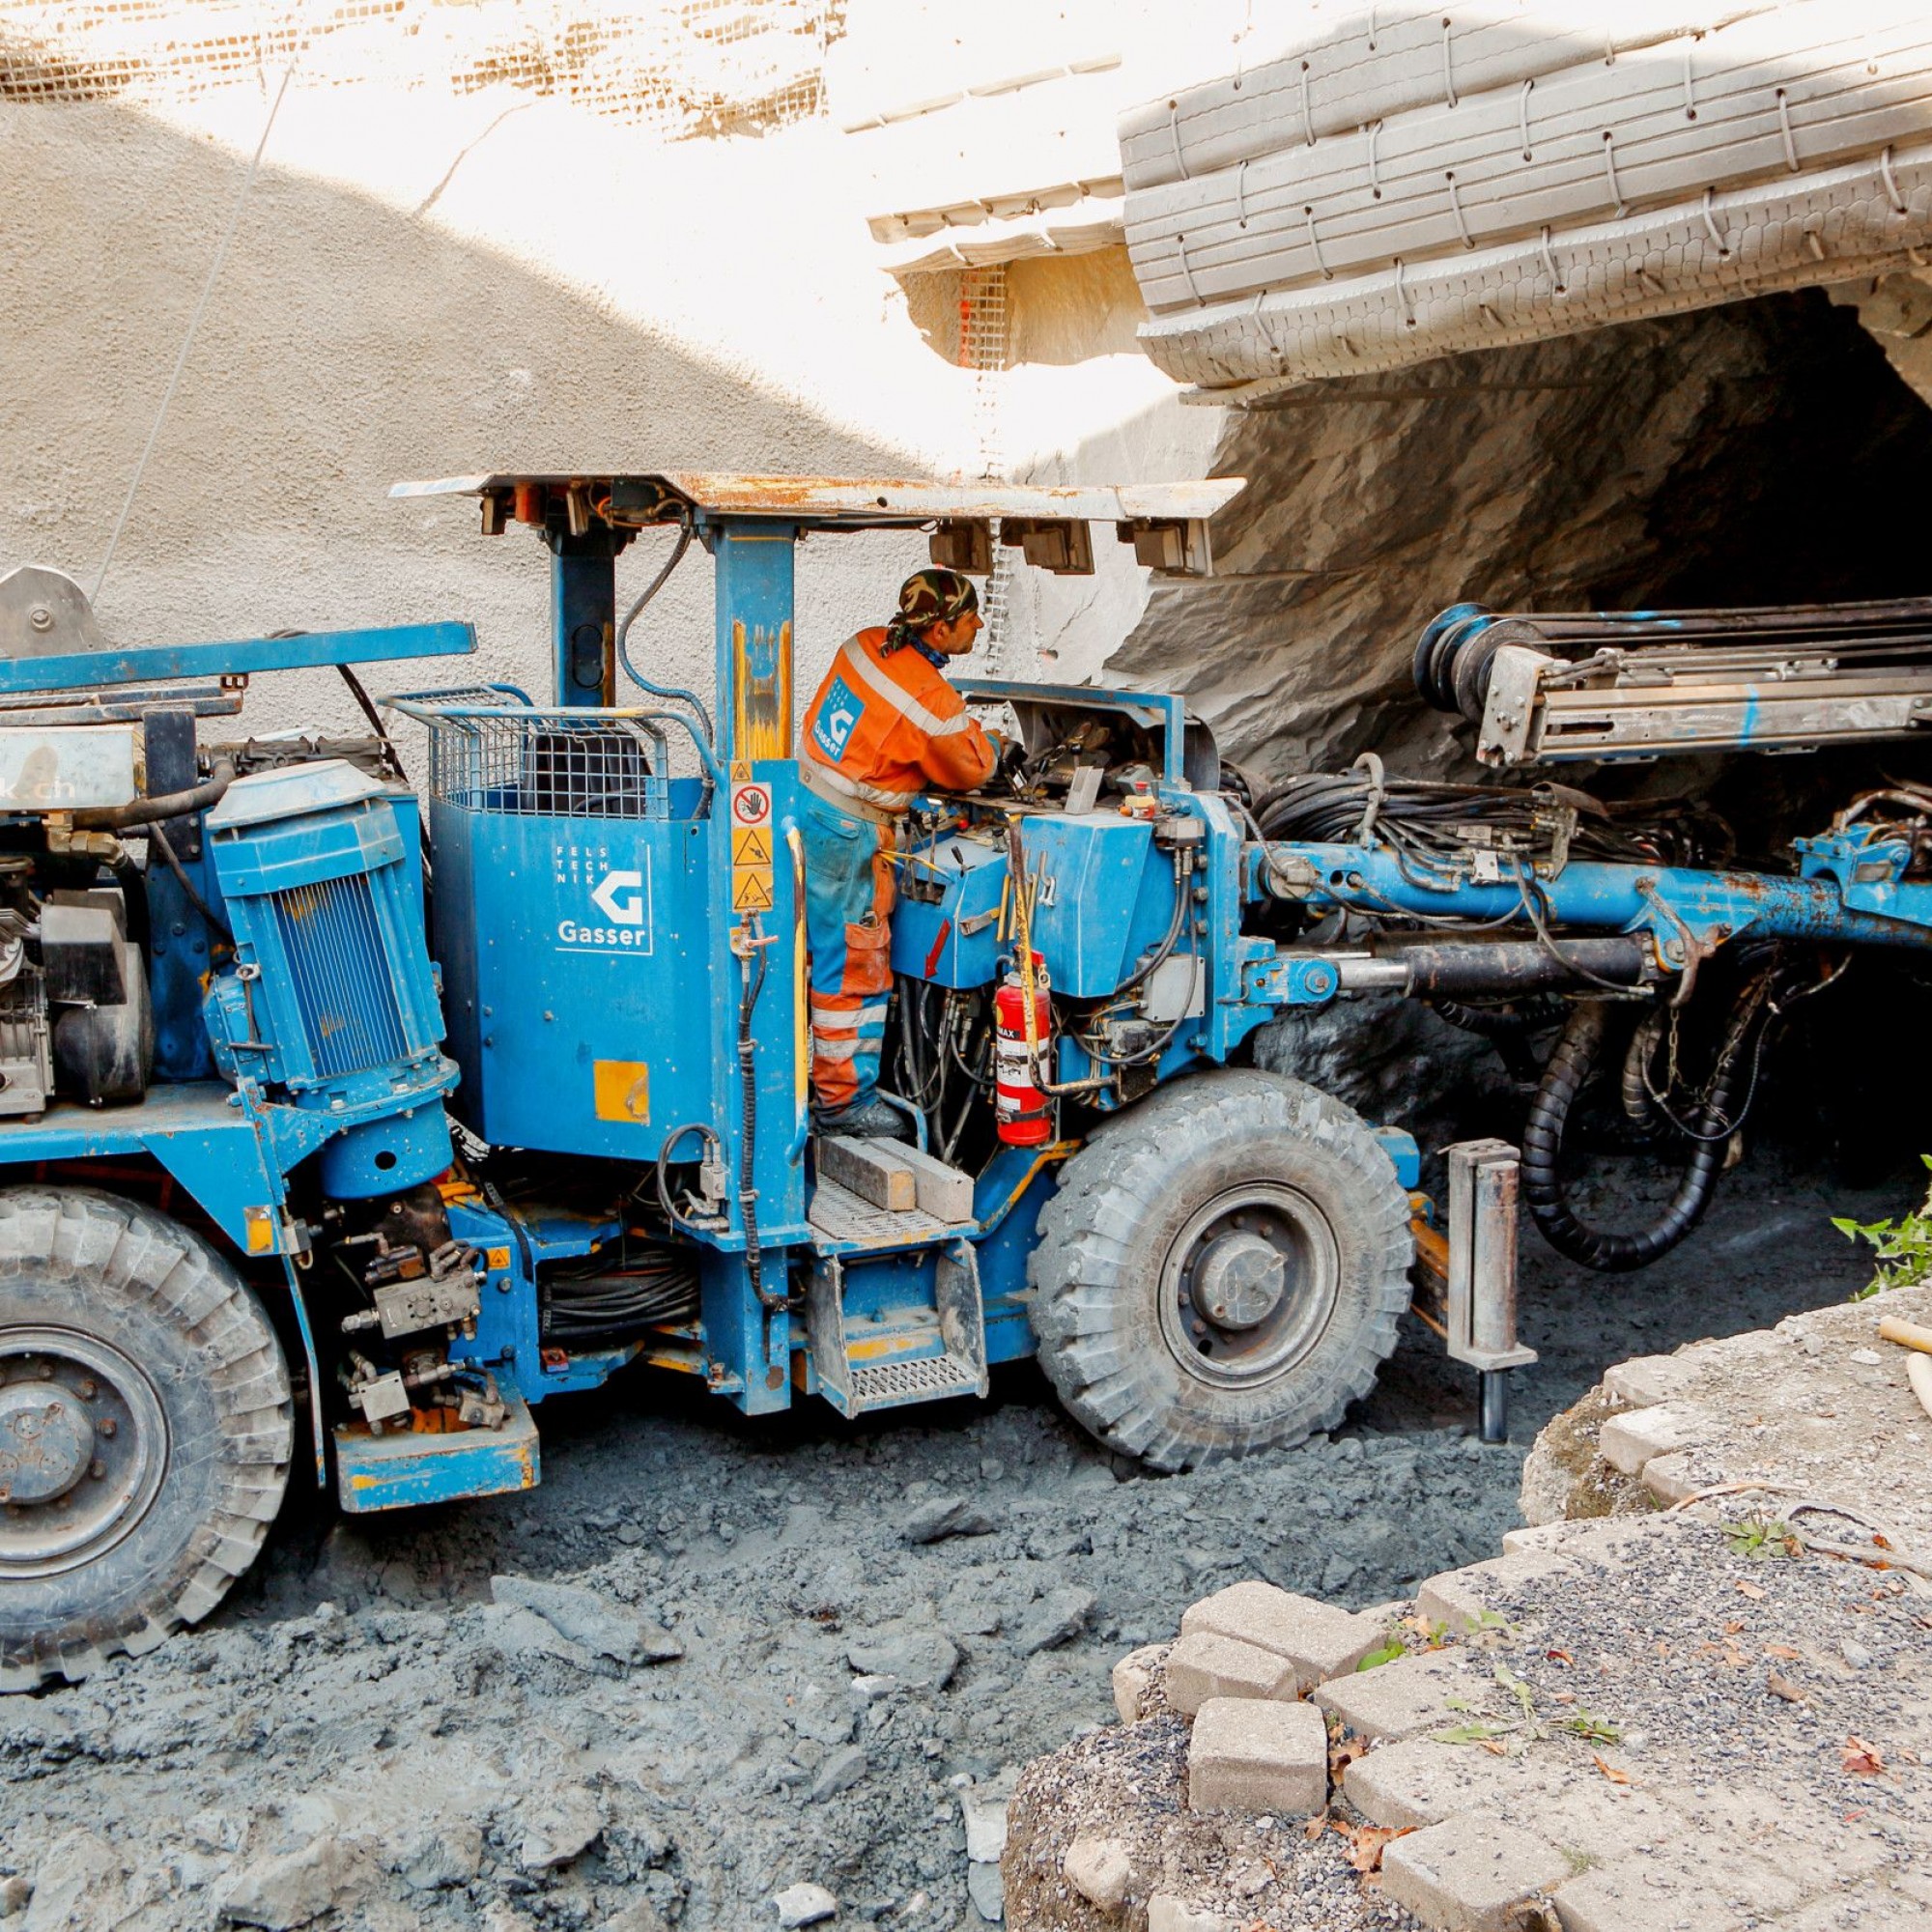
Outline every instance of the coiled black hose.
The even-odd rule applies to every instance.
[[[1570,1260],[1602,1272],[1629,1272],[1646,1266],[1679,1244],[1701,1220],[1724,1159],[1732,1121],[1730,1109],[1750,1059],[1742,1049],[1765,1008],[1747,992],[1738,1005],[1719,1050],[1711,1084],[1693,1122],[1690,1153],[1672,1200],[1654,1226],[1640,1233],[1618,1234],[1588,1227],[1571,1209],[1558,1171],[1569,1112],[1601,1054],[1608,1025],[1609,1001],[1582,1001],[1573,1011],[1545,1068],[1523,1129],[1521,1158],[1523,1192],[1536,1224],[1553,1248]]]

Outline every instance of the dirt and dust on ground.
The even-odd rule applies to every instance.
[[[1186,1604],[1244,1575],[1361,1607],[1405,1594],[1416,1579],[1493,1553],[1516,1510],[1523,1444],[1616,1359],[1750,1326],[1847,1294],[1866,1266],[1829,1217],[1896,1211],[1913,1183],[1855,1194],[1762,1155],[1733,1176],[1697,1238],[1642,1278],[1604,1278],[1568,1267],[1524,1235],[1523,1332],[1542,1359],[1515,1380],[1515,1446],[1485,1449],[1471,1435],[1471,1387],[1418,1326],[1343,1430],[1293,1451],[1177,1478],[1140,1478],[1072,1429],[1030,1368],[997,1374],[991,1402],[843,1425],[822,1408],[751,1425],[674,1378],[629,1373],[598,1395],[544,1405],[544,1487],[527,1495],[355,1521],[296,1496],[257,1569],[208,1624],[82,1685],[0,1702],[0,1911],[24,1906],[23,1928],[262,1926],[735,1928],[827,1911],[835,1924],[968,1928],[998,1904],[966,1852],[968,1815],[1027,1762],[1111,1718],[1108,1672],[1123,1649],[1171,1635]]]

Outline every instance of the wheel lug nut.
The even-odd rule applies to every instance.
[[[95,1399],[98,1393],[98,1385],[92,1378],[87,1378],[80,1381],[76,1386],[76,1392],[82,1400],[91,1401]]]
[[[98,1480],[105,1476],[106,1470],[105,1462],[98,1458],[90,1463],[89,1473],[90,1477]]]
[[[117,1420],[112,1417],[105,1417],[98,1425],[99,1434],[104,1437],[112,1437],[116,1435],[118,1428]]]

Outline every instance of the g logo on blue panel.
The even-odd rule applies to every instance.
[[[863,705],[841,675],[835,678],[825,692],[816,716],[811,734],[814,743],[834,764],[840,760],[863,712]]]

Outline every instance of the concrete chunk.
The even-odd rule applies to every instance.
[[[1460,1656],[1450,1650],[1405,1658],[1328,1681],[1310,1694],[1317,1706],[1339,1717],[1350,1730],[1363,1737],[1397,1740],[1441,1727],[1456,1719],[1444,1700],[1459,1693],[1467,1699],[1472,1680]],[[1480,1688],[1488,1688],[1488,1680],[1475,1680]]]
[[[1326,1679],[1354,1669],[1362,1657],[1383,1640],[1384,1621],[1375,1614],[1357,1615],[1320,1601],[1288,1592],[1257,1578],[1230,1586],[1191,1605],[1180,1621],[1183,1636],[1202,1631],[1231,1637],[1288,1658],[1295,1666],[1298,1689],[1304,1692]]]
[[[1327,1739],[1322,1716],[1309,1703],[1240,1698],[1208,1700],[1197,1714],[1189,1747],[1188,1803],[1194,1810],[1233,1810],[1288,1816],[1306,1815],[1321,1808],[1327,1802]]]
[[[1062,1872],[1067,1883],[1098,1910],[1112,1915],[1125,1900],[1131,1874],[1128,1847],[1117,1838],[1083,1835],[1076,1837],[1062,1859]]]
[[[1562,1851],[1540,1836],[1487,1813],[1474,1810],[1391,1842],[1382,1853],[1383,1888],[1388,1896],[1441,1932],[1512,1932],[1518,1921],[1516,1910],[1525,1899],[1570,1876],[1573,1866]]]
[[[1148,1901],[1148,1932],[1237,1932],[1236,1921],[1173,1894],[1156,1892]]]
[[[908,1211],[917,1207],[917,1181],[912,1168],[902,1158],[906,1150],[895,1143],[834,1135],[819,1137],[814,1144],[818,1176],[861,1197],[872,1206],[891,1211]]]
[[[1213,1698],[1294,1698],[1298,1677],[1293,1662],[1257,1645],[1199,1629],[1181,1636],[1167,1655],[1166,1694],[1171,1707],[1191,1717]]]
[[[1604,1421],[1599,1434],[1599,1453],[1624,1474],[1637,1475],[1652,1459],[1688,1446],[1708,1435],[1708,1421],[1695,1411],[1660,1405],[1610,1415]]]
[[[1143,1714],[1143,1704],[1151,1681],[1152,1670],[1166,1653],[1168,1646],[1155,1644],[1142,1646],[1131,1652],[1114,1666],[1111,1682],[1117,1710],[1123,1724],[1130,1724],[1139,1720]]]

